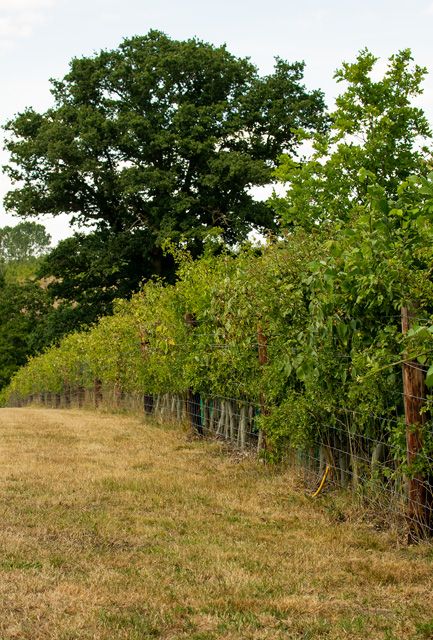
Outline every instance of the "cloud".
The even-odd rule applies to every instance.
[[[26,20],[15,20],[9,16],[5,17],[0,16],[0,38],[3,44],[8,41],[18,38],[27,37],[31,34],[32,30],[32,25],[30,21]]]
[[[0,0],[0,12],[11,12],[15,13],[25,11],[36,11],[53,6],[55,0]]]
[[[430,15],[433,15],[433,3],[430,3],[426,10],[426,13]]]
[[[0,0],[0,48],[10,48],[18,40],[29,37],[38,26],[44,23],[47,10],[54,6],[56,0]]]

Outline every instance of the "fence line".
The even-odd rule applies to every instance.
[[[418,481],[426,499],[421,504],[417,498],[411,498],[411,512],[407,511],[407,493],[408,477],[415,474],[397,454],[390,434],[398,419],[341,408],[338,413],[352,420],[361,417],[382,422],[384,434],[381,440],[362,433],[353,433],[342,419],[339,424],[323,425],[314,438],[302,447],[288,447],[285,462],[297,468],[304,479],[305,487],[312,494],[328,468],[322,494],[336,488],[351,492],[356,498],[382,518],[403,529],[419,532],[419,538],[433,535],[433,458],[426,454],[422,458],[425,467]],[[257,452],[265,457],[268,453],[266,441],[260,430],[260,416],[264,409],[262,402],[251,399],[218,396],[214,397],[191,392],[157,394],[127,393],[118,388],[96,384],[90,389],[81,388],[67,389],[62,393],[46,392],[11,398],[9,404],[13,406],[38,405],[55,408],[87,407],[134,411],[154,420],[188,425],[198,435],[223,441],[241,452]]]

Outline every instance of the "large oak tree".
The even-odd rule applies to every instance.
[[[176,41],[157,31],[151,31],[146,36],[127,39],[115,50],[101,52],[94,56],[72,60],[69,73],[61,81],[51,81],[55,105],[44,114],[29,108],[8,123],[10,163],[6,170],[16,186],[6,197],[6,208],[25,217],[32,215],[71,213],[83,224],[95,223],[99,227],[122,231],[135,227],[145,228],[157,244],[163,238],[179,233],[195,238],[209,227],[221,227],[230,239],[240,239],[253,226],[266,228],[273,225],[272,212],[249,193],[251,186],[267,184],[271,179],[271,170],[280,153],[294,146],[293,130],[300,127],[317,128],[323,124],[324,101],[321,91],[307,91],[302,83],[303,63],[290,63],[277,59],[274,74],[262,78],[250,60],[236,58],[223,47],[218,48],[198,40]]]
[[[198,40],[177,41],[156,30],[146,35],[127,39],[116,49],[72,60],[69,72],[63,79],[51,81],[54,105],[43,114],[29,107],[6,125],[10,158],[6,171],[15,185],[5,198],[5,208],[24,217],[67,213],[80,225],[93,227],[98,239],[93,241],[79,235],[74,244],[77,251],[82,244],[84,253],[98,244],[115,247],[120,233],[123,248],[121,265],[116,254],[112,254],[113,267],[122,283],[122,292],[136,288],[140,280],[153,272],[165,276],[172,265],[165,262],[161,249],[164,240],[184,238],[195,256],[200,253],[204,236],[213,228],[220,228],[228,243],[243,240],[251,229],[273,229],[274,219],[271,209],[251,195],[251,188],[271,182],[273,169],[280,154],[295,147],[294,131],[300,127],[312,130],[322,129],[325,123],[323,94],[318,90],[308,91],[303,84],[303,63],[277,60],[272,74],[262,77],[249,59],[234,57],[224,46],[216,47]],[[63,287],[62,298],[77,298],[75,284],[69,292]],[[78,259],[75,283],[85,282]],[[127,247],[130,242],[132,267],[127,264]],[[137,252],[137,237],[142,237],[143,251]],[[126,270],[129,285],[118,268]],[[115,286],[110,290],[113,297],[118,294]],[[63,274],[56,273],[58,283]]]

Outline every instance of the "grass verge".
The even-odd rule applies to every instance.
[[[391,532],[378,532],[366,524],[336,521],[325,502],[315,502],[299,493],[289,472],[279,473],[254,460],[228,458],[218,443],[191,441],[179,431],[143,423],[138,417],[78,411],[34,409],[0,409],[0,494],[2,517],[0,532],[0,640],[172,639],[211,640],[347,639],[420,640],[433,637],[433,553],[431,547],[396,548]]]

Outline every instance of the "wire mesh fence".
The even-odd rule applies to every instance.
[[[395,427],[403,418],[372,414],[368,416],[375,425],[380,424],[380,438],[353,430],[353,423],[361,414],[365,421],[365,413],[342,409],[332,424],[320,427],[304,446],[288,447],[285,463],[296,469],[303,481],[304,489],[312,496],[325,495],[337,489],[351,495],[352,500],[363,507],[369,515],[384,526],[395,525],[413,541],[433,536],[433,458],[422,448],[417,454],[418,465],[409,465],[394,440]],[[38,405],[50,408],[98,408],[113,411],[119,410],[137,413],[161,423],[185,424],[197,436],[217,439],[242,452],[257,453],[267,459],[268,444],[260,426],[260,417],[266,409],[260,401],[243,398],[213,397],[191,391],[180,394],[167,393],[163,394],[127,393],[116,387],[103,386],[98,380],[91,388],[65,388],[62,393],[47,392],[11,398],[10,404],[16,406]],[[432,425],[427,424],[427,428],[432,431]]]
[[[260,414],[259,404],[247,399],[205,396],[201,394],[190,392],[182,394],[149,394],[124,392],[115,387],[107,387],[96,383],[93,388],[66,389],[61,393],[47,392],[32,394],[25,397],[13,396],[9,402],[9,406],[21,407],[30,405],[51,408],[101,408],[112,411],[123,410],[141,414],[160,422],[173,422],[188,425],[197,436],[211,437],[223,440],[241,450],[259,450],[261,434],[257,424],[257,418]]]
[[[277,424],[284,436],[284,461],[301,473],[306,491],[317,497],[336,489],[344,491],[356,502],[361,502],[377,518],[394,523],[407,531],[410,540],[433,536],[433,421],[431,408],[433,398],[424,384],[428,366],[409,356],[398,341],[372,368],[364,363],[361,377],[353,373],[353,353],[340,342],[330,355],[331,370],[335,364],[338,370],[335,376],[325,368],[330,383],[325,402],[318,399],[319,409],[309,408],[312,427],[301,441],[291,438],[290,428]],[[137,412],[153,420],[187,425],[193,434],[217,439],[242,452],[255,452],[265,460],[272,458],[272,436],[267,439],[262,429],[267,417],[278,411],[278,403],[267,403],[261,376],[274,360],[281,359],[281,334],[265,330],[258,323],[257,333],[229,339],[224,328],[205,329],[191,313],[184,317],[191,338],[206,337],[206,353],[248,355],[250,364],[255,362],[256,382],[251,384],[250,368],[242,379],[230,358],[209,366],[219,367],[220,378],[230,378],[231,388],[244,397],[216,396],[191,389],[175,393],[126,392],[122,389],[123,379],[122,364],[129,356],[141,355],[140,366],[147,366],[148,357],[161,354],[158,340],[152,348],[145,330],[140,330],[140,344],[130,340],[116,350],[116,369],[109,378],[117,383],[104,383],[95,376],[104,377],[104,373],[86,373],[86,361],[80,362],[75,377],[59,377],[58,387],[63,386],[62,392],[45,391],[24,396],[11,395],[8,403],[17,406],[36,404],[56,408],[99,408]],[[319,398],[320,393],[310,384],[308,394],[298,380],[296,384],[287,384],[280,398],[288,391],[294,403],[307,397]],[[402,335],[409,330],[411,322],[431,326],[432,318],[418,318],[403,308],[401,313],[389,317],[397,324],[405,325]],[[171,364],[176,363],[176,357],[190,355],[191,341],[173,341]],[[355,389],[355,396],[339,391],[347,379]],[[385,371],[394,373],[394,382],[385,384],[380,375]],[[176,376],[167,376],[159,388],[169,388]],[[206,374],[201,371],[202,389],[208,386]],[[286,360],[296,358],[296,349],[285,354]],[[86,380],[89,387],[77,386],[78,381]],[[379,384],[377,394],[371,390],[375,383]],[[361,388],[358,380],[371,382]],[[226,377],[224,366],[231,367]],[[359,398],[359,406],[353,398]]]

